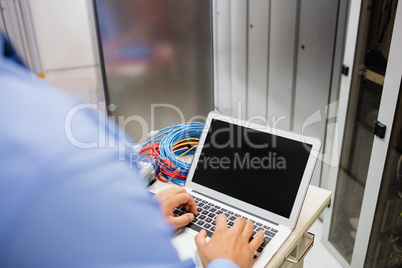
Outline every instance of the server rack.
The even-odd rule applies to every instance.
[[[402,230],[398,220],[400,215],[399,189],[401,185],[396,172],[400,155],[400,137],[401,105],[400,86],[402,73],[400,66],[402,40],[401,39],[402,11],[397,1],[361,1],[360,21],[355,50],[355,63],[352,70],[352,85],[348,93],[349,97],[344,130],[340,164],[332,173],[335,182],[331,190],[335,193],[330,210],[324,220],[324,242],[345,267],[400,267],[402,259],[399,243],[399,234]]]

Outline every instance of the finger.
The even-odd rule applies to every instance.
[[[183,204],[186,210],[191,212],[195,215],[197,215],[197,205],[191,194],[189,194],[187,193],[188,198],[189,198],[185,204]]]
[[[249,244],[251,248],[253,251],[257,250],[262,243],[264,239],[264,233],[261,229],[254,238]]]
[[[236,219],[232,228],[231,229],[236,231],[241,234],[242,234],[244,228],[246,224],[245,220],[242,218],[240,217]]]
[[[248,240],[251,237],[254,230],[254,227],[252,222],[248,220],[247,219],[245,226],[243,230],[243,236],[247,238]]]
[[[194,215],[191,213],[187,213],[177,217],[172,217],[171,216],[170,221],[174,226],[176,228],[177,228],[188,225],[188,224],[194,220]]]
[[[180,187],[176,187],[172,186],[166,189],[169,193],[177,194],[182,193],[187,193],[187,192],[184,188]]]
[[[196,204],[191,195],[192,194],[186,193],[181,193],[176,195],[175,195],[166,200],[166,206],[169,208],[173,209],[182,204],[188,204],[191,206],[197,207],[196,206]]]
[[[201,230],[195,237],[195,242],[198,249],[200,249],[204,248],[204,247],[207,243],[206,239],[207,235],[206,231],[205,230]]]
[[[216,217],[216,230],[218,230],[227,228],[227,223],[226,216],[225,214],[221,214]]]
[[[171,196],[181,193],[186,193],[186,191],[184,188],[180,188],[172,186],[170,187],[165,189],[157,193],[154,197],[155,198],[156,198],[161,202],[170,197]]]
[[[195,215],[197,215],[197,205],[193,198],[191,196],[192,200],[189,200],[184,206],[186,210],[186,211],[190,211],[191,212]]]
[[[159,201],[159,202],[163,202],[167,197],[167,195],[163,193],[163,191],[156,193],[153,198]]]

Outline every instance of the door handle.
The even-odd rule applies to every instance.
[[[296,264],[300,262],[305,256],[311,248],[313,246],[314,242],[315,235],[311,233],[308,232],[303,235],[303,238],[306,238],[310,240],[309,242],[304,249],[300,255],[297,259],[290,258],[288,257],[290,256],[286,257],[286,261],[288,261],[294,264]]]

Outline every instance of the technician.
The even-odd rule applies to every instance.
[[[155,199],[151,199],[146,192],[145,185],[138,177],[136,170],[130,169],[127,156],[125,161],[118,160],[119,146],[100,146],[84,149],[73,145],[67,138],[65,122],[66,115],[80,102],[47,84],[27,69],[4,36],[0,32],[0,267],[194,267],[192,260],[182,262],[170,241],[174,227],[185,226],[195,217],[190,212],[176,219],[172,215],[173,208],[180,204],[195,214],[196,205],[190,194],[183,189],[168,189],[158,194]],[[254,252],[262,242],[264,236],[260,233],[252,242],[248,243],[253,227],[251,222],[239,218],[231,229],[226,228],[226,217],[221,215],[217,217],[217,229],[210,241],[206,243],[206,232],[202,231],[196,237],[197,250],[205,267],[250,267]],[[80,141],[91,142],[98,139],[98,129],[105,129],[116,144],[121,142],[115,123],[99,121],[96,113],[90,109],[85,109],[74,116],[71,132]]]

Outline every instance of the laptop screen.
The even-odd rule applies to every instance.
[[[212,119],[192,180],[194,182],[211,189],[248,203],[286,218],[290,216],[309,156],[312,145],[260,131],[214,119]]]

